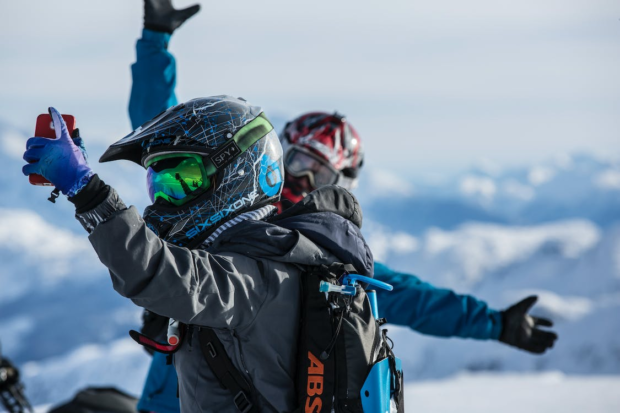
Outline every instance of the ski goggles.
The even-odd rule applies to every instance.
[[[158,198],[162,198],[176,206],[180,206],[193,199],[207,190],[211,185],[211,180],[207,174],[202,157],[196,154],[168,154],[155,157],[147,163],[147,186],[149,195],[152,202],[155,202]]]
[[[287,153],[285,159],[286,172],[293,176],[298,178],[307,176],[312,186],[316,188],[337,183],[340,175],[339,171],[337,170],[326,161],[317,155],[306,149],[297,147],[293,147]]]

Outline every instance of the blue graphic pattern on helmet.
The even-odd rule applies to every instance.
[[[264,154],[261,159],[259,179],[259,184],[265,195],[270,197],[279,193],[283,180],[278,160],[271,159],[268,154]]]

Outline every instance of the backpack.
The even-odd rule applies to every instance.
[[[366,281],[373,286],[392,288],[388,285],[356,274],[353,282],[348,281],[355,273],[355,269],[350,265],[334,264],[329,267],[314,267],[304,275],[301,329],[299,343],[297,389],[300,411],[306,413],[349,413],[404,412],[402,367],[399,360],[395,357],[386,335],[387,331],[380,328],[387,320],[378,318],[375,291],[364,289],[356,280]]]
[[[374,290],[363,288],[369,285],[392,290],[390,285],[356,274],[352,265],[336,264],[304,268],[303,273],[300,330],[298,346],[296,388],[299,408],[293,413],[404,413],[403,376],[400,360],[393,354],[391,342],[382,326],[387,320],[379,318]],[[259,409],[254,401],[255,393],[253,387],[235,367],[214,331],[210,328],[200,327],[198,331],[201,350],[207,363],[222,386],[231,392],[231,401],[240,413],[256,413]],[[131,335],[138,343],[160,352],[169,354],[174,353],[180,345],[161,344],[132,330]],[[181,341],[185,331],[185,326],[180,325]]]

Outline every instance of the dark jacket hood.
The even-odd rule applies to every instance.
[[[373,276],[373,256],[360,231],[362,223],[362,211],[356,198],[346,189],[336,186],[327,186],[314,191],[301,201],[280,214],[266,221],[244,221],[223,232],[208,250],[215,252],[235,252],[252,257],[305,265],[329,265],[335,262],[353,265],[361,275]]]

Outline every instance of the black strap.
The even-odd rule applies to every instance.
[[[240,413],[258,413],[258,409],[252,399],[252,388],[232,362],[226,352],[221,342],[214,331],[211,328],[199,327],[199,336],[200,346],[204,357],[212,371],[217,378],[221,385],[229,390],[233,398],[233,402]]]

